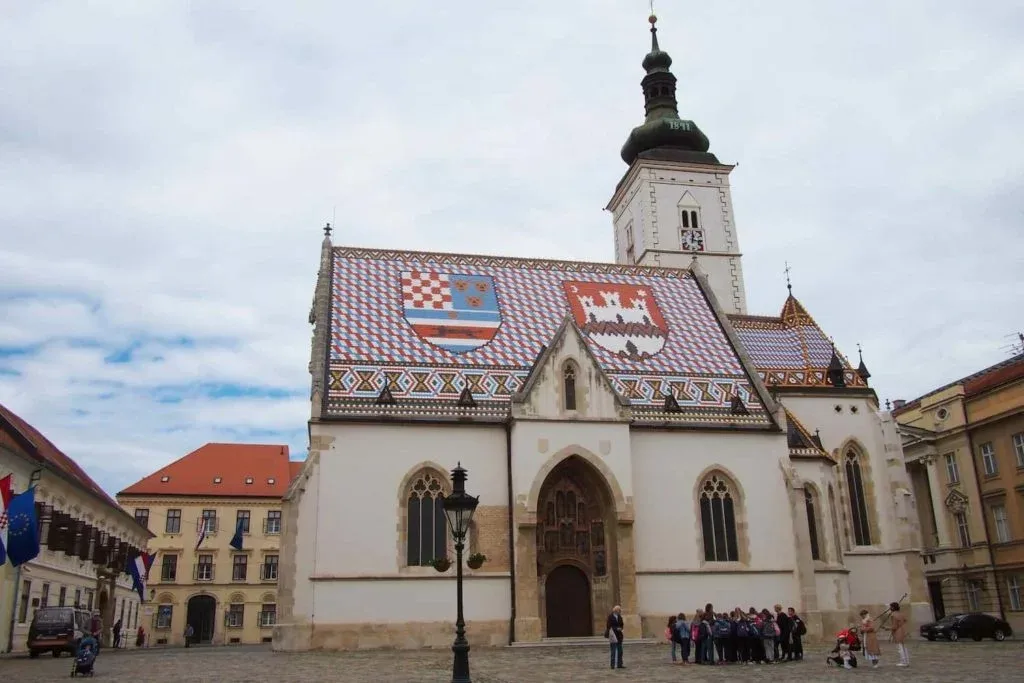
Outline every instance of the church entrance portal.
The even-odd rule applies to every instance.
[[[205,595],[197,595],[188,600],[186,621],[193,629],[193,643],[210,643],[213,637],[216,606],[216,601],[213,596]]]
[[[536,536],[537,552],[537,572],[542,620],[546,637],[577,637],[593,635],[603,629],[603,617],[615,604],[618,591],[615,578],[616,552],[614,503],[609,489],[602,475],[582,457],[570,456],[553,469],[544,481],[538,499]]]
[[[580,637],[593,635],[593,621],[591,611],[591,593],[588,578],[582,570],[572,565],[562,565],[555,568],[548,574],[545,587],[547,623],[547,637]]]

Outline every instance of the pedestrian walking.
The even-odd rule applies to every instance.
[[[604,636],[608,639],[610,648],[610,660],[612,669],[620,668],[625,668],[623,662],[623,643],[624,635],[623,631],[624,625],[623,619],[621,615],[621,607],[616,605],[608,616],[606,623],[606,627]]]
[[[194,634],[194,630],[192,624],[187,624],[184,633],[185,645],[186,649],[190,647]]]

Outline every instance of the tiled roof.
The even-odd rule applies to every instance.
[[[834,461],[830,454],[824,450],[820,438],[817,434],[812,435],[793,413],[785,409],[787,424],[787,438],[791,456],[799,457],[819,457]]]
[[[118,495],[233,497],[283,497],[298,464],[289,462],[288,447],[284,445],[268,445],[209,443],[192,452],[121,491]]]
[[[763,381],[770,386],[828,386],[827,371],[833,352],[832,343],[799,301],[791,295],[786,299],[779,317],[742,315],[730,315],[730,320]],[[855,371],[845,357],[836,351],[843,366],[846,386],[864,388],[868,385]]]
[[[328,370],[327,416],[385,412],[377,400],[386,385],[399,408],[433,414],[455,407],[464,388],[470,388],[478,413],[505,414],[512,396],[521,389],[542,347],[550,342],[567,314],[573,316],[597,361],[618,391],[635,409],[661,410],[666,392],[672,392],[685,413],[708,416],[729,415],[732,396],[737,393],[751,412],[750,420],[765,420],[765,413],[742,364],[693,274],[686,270],[414,252],[337,248],[333,250],[332,312]]]
[[[934,389],[906,403],[902,406],[892,411],[893,416],[897,416],[919,407],[922,399],[960,384],[964,384],[964,393],[969,396],[976,394],[1003,383],[1009,382],[1024,376],[1024,353],[1013,357],[990,366],[972,374]]]
[[[72,481],[107,504],[123,512],[117,502],[113,499],[73,460],[59,449],[36,429],[12,411],[0,404],[0,432],[8,445],[14,445],[31,458],[63,474]]]

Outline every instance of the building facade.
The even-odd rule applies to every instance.
[[[1024,602],[1021,595],[1024,582],[1024,355],[1019,355],[905,403],[900,401],[893,412],[900,426],[908,468],[915,488],[924,540],[923,557],[929,590],[936,617],[957,612],[983,611],[1004,616],[1014,628],[1024,628]]]
[[[186,625],[192,625],[194,643],[227,644],[269,642],[277,615],[277,591],[280,539],[282,530],[281,499],[299,463],[290,463],[287,446],[209,443],[121,491],[116,498],[137,520],[154,534],[148,550],[156,555],[149,575],[151,645],[183,645]],[[238,530],[241,548],[230,545]]]
[[[6,563],[0,569],[0,649],[9,652],[26,652],[28,631],[36,608],[51,606],[76,606],[99,612],[103,623],[105,644],[111,644],[113,626],[120,621],[122,634],[131,634],[142,621],[140,596],[133,590],[131,579],[124,569],[129,559],[146,547],[150,534],[105,493],[76,463],[33,427],[7,408],[0,404],[0,477],[12,474],[12,487],[16,494],[36,485],[36,511],[40,526],[40,554],[17,569]],[[134,638],[127,637],[122,640],[127,647],[134,646]]]
[[[850,622],[862,606],[874,610],[901,597],[915,617],[930,616],[921,562],[915,505],[894,422],[878,405],[864,362],[853,368],[791,293],[776,316],[748,316],[728,176],[733,168],[718,161],[697,125],[678,116],[670,56],[660,49],[652,26],[652,50],[643,61],[647,120],[631,133],[621,153],[628,168],[609,201],[618,263],[604,264],[336,247],[325,237],[312,314],[310,455],[286,497],[276,649],[448,646],[452,640],[456,569],[434,561],[454,556],[440,507],[457,463],[469,470],[468,490],[481,499],[469,536],[469,550],[487,557],[482,567],[466,570],[466,613],[470,641],[493,645],[600,634],[611,606],[622,605],[628,637],[660,637],[667,616],[709,602],[719,607],[787,605],[801,611],[812,634],[831,633]]]

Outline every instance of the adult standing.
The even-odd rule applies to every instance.
[[[892,639],[896,643],[900,660],[897,666],[904,667],[909,666],[910,662],[909,652],[905,643],[908,630],[908,619],[906,615],[901,612],[899,602],[890,602],[891,618],[891,625]]]
[[[865,656],[872,664],[872,668],[876,668],[879,666],[880,650],[880,645],[874,621],[867,610],[861,610],[860,614],[861,618],[861,633],[863,637],[864,652]]]
[[[802,638],[806,633],[806,625],[798,615],[793,607],[787,609],[791,625],[791,651],[794,660],[798,661],[803,659],[803,653]]]
[[[775,622],[778,628],[779,634],[774,643],[774,657],[776,661],[792,661],[792,655],[790,643],[792,626],[788,615],[782,609],[780,604],[774,605],[775,618]]]
[[[119,618],[115,623],[112,629],[112,645],[114,649],[120,648],[122,622]]]
[[[606,623],[606,628],[604,636],[608,639],[610,648],[610,663],[612,669],[620,668],[625,668],[623,662],[623,643],[624,635],[623,631],[624,625],[623,619],[621,615],[621,607],[616,605],[608,616]]]
[[[187,624],[184,633],[185,645],[186,649],[190,647],[194,634],[194,630],[192,624]]]

